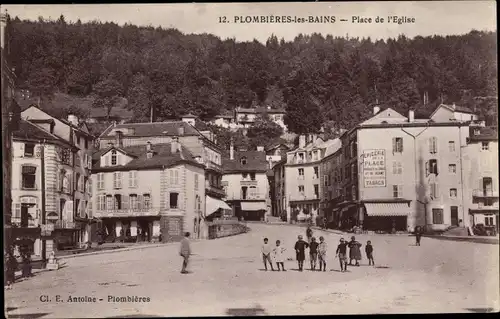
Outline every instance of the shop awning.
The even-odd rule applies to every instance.
[[[410,212],[410,207],[405,203],[365,203],[366,212],[368,216],[408,216]]]
[[[245,211],[252,211],[267,210],[267,206],[265,202],[241,202],[241,209]]]
[[[206,216],[209,216],[214,213],[219,209],[224,209],[231,210],[231,207],[221,200],[210,196],[206,196]]]

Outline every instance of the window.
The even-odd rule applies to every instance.
[[[112,150],[111,155],[111,165],[117,165],[117,154],[116,150]]]
[[[97,209],[100,210],[105,210],[106,208],[106,197],[103,195],[99,195],[97,198]]]
[[[304,161],[304,153],[298,153],[298,163],[303,163]]]
[[[34,166],[22,166],[22,188],[25,189],[36,189],[36,167]]]
[[[199,188],[199,178],[198,174],[195,174],[194,177],[195,190],[198,190]]]
[[[402,162],[398,161],[393,161],[393,174],[396,175],[401,175],[402,173]]]
[[[436,159],[430,159],[426,164],[426,176],[433,174],[438,175],[438,164]]]
[[[327,187],[328,185],[328,176],[324,176],[324,186]]]
[[[457,196],[457,189],[455,188],[451,188],[450,191],[450,198],[456,198]]]
[[[106,209],[109,210],[113,210],[114,208],[114,201],[112,196],[111,195],[107,195],[106,198]]]
[[[113,179],[114,183],[113,184],[115,189],[123,188],[122,187],[122,172],[114,172],[113,175]]]
[[[455,174],[456,172],[456,164],[449,164],[449,173]]]
[[[487,142],[482,142],[482,150],[489,150],[489,143]]]
[[[437,139],[436,137],[433,137],[429,138],[429,152],[432,154],[436,154],[437,152]]]
[[[253,181],[255,181],[256,177],[255,173],[250,173],[250,179]]]
[[[136,194],[133,194],[129,195],[129,201],[130,209],[134,210],[138,209],[138,196]]]
[[[151,198],[150,194],[144,194],[143,197],[143,201],[144,203],[143,208],[146,209],[150,209],[151,207]]]
[[[357,177],[357,169],[356,164],[351,164],[351,170],[350,172],[351,176],[353,179]]]
[[[250,187],[249,192],[249,198],[256,198],[257,196],[257,190],[255,186],[251,186],[253,187]]]
[[[173,193],[170,193],[170,208],[175,209],[179,208],[178,207],[178,200],[179,194],[175,192],[171,192]]]
[[[88,149],[89,148],[88,143],[88,139],[85,139],[84,141],[84,145],[85,149]]]
[[[430,184],[430,197],[433,199],[435,199],[439,197],[439,188],[437,183],[435,182]]]
[[[75,211],[73,212],[74,216],[78,216],[80,213],[80,199],[75,199],[75,205],[74,207]]]
[[[169,171],[170,179],[170,184],[175,185],[177,185],[179,182],[178,177],[179,173],[178,170],[174,169]]]
[[[449,147],[449,151],[451,152],[455,152],[455,142],[453,141],[449,141],[448,145]]]
[[[301,185],[299,186],[298,187],[299,193],[303,194],[304,192],[304,187],[305,186]]]
[[[319,167],[314,167],[314,178],[317,179],[319,178]]]
[[[32,157],[34,156],[34,152],[35,146],[34,144],[30,144],[26,143],[24,146],[24,157]]]
[[[247,193],[248,187],[244,186],[242,187],[241,188],[241,198],[243,199],[247,199]]]
[[[403,189],[402,185],[393,185],[393,197],[396,198],[402,198],[402,187]]]
[[[303,168],[299,168],[298,171],[299,176],[298,178],[300,179],[304,179],[304,170]]]
[[[246,165],[247,163],[247,158],[246,157],[242,157],[240,161],[241,165]]]
[[[393,153],[402,153],[403,151],[403,138],[401,137],[394,137],[393,140]]]
[[[344,171],[345,171],[344,173],[345,179],[350,179],[350,168],[348,164],[346,167],[345,165]]]
[[[81,191],[81,187],[80,180],[81,176],[78,172],[76,175],[75,182],[75,187],[77,191]]]
[[[102,190],[104,189],[104,173],[98,173],[97,176],[97,189]]]
[[[496,225],[494,223],[494,217],[490,216],[485,216],[485,226],[492,226]]]
[[[147,159],[151,159],[153,156],[153,152],[148,152],[147,155]]]
[[[138,171],[130,171],[128,172],[129,188],[134,188],[138,187]]]
[[[319,197],[319,186],[318,184],[314,184],[314,193],[317,198]]]
[[[352,200],[357,200],[357,189],[356,185],[353,185],[352,188]]]
[[[441,209],[433,208],[432,210],[433,220],[433,224],[442,224],[444,223],[443,209]]]

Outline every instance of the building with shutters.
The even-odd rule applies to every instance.
[[[413,231],[416,226],[425,226],[427,230],[445,230],[453,226],[459,226],[461,221],[467,224],[468,216],[464,194],[465,184],[463,161],[464,153],[470,128],[483,125],[471,111],[464,108],[441,105],[430,119],[416,119],[412,110],[406,117],[389,108],[381,111],[379,107],[374,107],[374,116],[341,135],[342,147],[341,161],[336,173],[338,194],[331,209],[336,220],[339,220],[342,228],[351,228],[359,225],[368,230],[397,231]],[[466,113],[470,115],[464,118]]]
[[[231,144],[229,158],[225,158],[223,162],[224,174],[222,180],[226,195],[225,199],[232,207],[234,216],[248,220],[256,221],[265,220],[267,214],[270,213],[269,185],[266,173],[268,169],[269,165],[266,159],[266,154],[263,147],[259,147],[258,150],[245,150],[235,151]]]
[[[46,215],[49,220],[55,220],[56,234],[60,235],[58,241],[58,246],[80,246],[92,240],[94,225],[93,218],[88,208],[90,200],[90,187],[89,183],[91,172],[91,157],[94,146],[94,138],[89,132],[86,124],[73,115],[68,115],[67,119],[56,118],[34,104],[21,113],[22,118],[39,127],[45,131],[70,144],[76,152],[68,154],[67,150],[59,148],[46,152],[46,156],[57,158],[55,162],[66,163],[62,166],[50,164],[53,162],[46,161],[46,178],[53,177],[46,182],[47,195],[46,200]],[[50,197],[48,191],[54,189],[69,195],[69,198],[58,198],[54,196]],[[65,215],[72,215],[71,219],[63,219]]]
[[[42,179],[45,178],[46,216],[47,223],[53,225],[55,230],[55,236],[69,236],[76,244],[76,234],[73,226],[65,233],[65,226],[74,222],[72,177],[75,173],[73,164],[73,160],[78,150],[75,146],[47,131],[35,124],[21,119],[19,127],[13,134],[12,188],[12,224],[21,227],[38,228],[42,223]],[[39,238],[34,245],[34,254],[40,257],[42,246]],[[44,147],[45,176],[42,176],[42,147]]]
[[[467,145],[464,149],[463,161],[465,176],[464,176],[466,186],[464,192],[465,203],[468,214],[468,218],[464,220],[468,226],[474,226],[482,224],[491,230],[495,229],[498,234],[499,216],[499,183],[498,178],[499,174],[498,169],[498,133],[497,128],[487,127],[471,127]]]
[[[107,241],[176,241],[181,239],[184,232],[189,231],[196,238],[203,238],[207,236],[204,223],[205,209],[205,167],[200,157],[194,155],[180,142],[178,137],[173,137],[169,143],[146,143],[146,145],[135,145],[123,146],[120,134],[117,143],[97,151],[93,156],[92,193],[92,205],[93,215],[100,219],[102,230],[106,235]]]

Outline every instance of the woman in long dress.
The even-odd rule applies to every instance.
[[[355,266],[356,265],[357,266],[361,265],[359,263],[362,258],[361,253],[360,247],[363,245],[355,240],[355,236],[353,236],[352,235],[351,240],[349,243],[349,249],[350,247],[349,256],[350,260],[349,264],[352,265],[352,261],[355,260],[356,262]]]
[[[296,258],[298,262],[299,271],[303,271],[303,265],[305,258],[305,249],[309,247],[309,244],[305,241],[304,241],[302,236],[300,235],[299,234],[298,239],[298,240],[295,245],[296,257]]]

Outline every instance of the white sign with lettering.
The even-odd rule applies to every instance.
[[[386,165],[385,150],[380,149],[376,150],[365,150],[363,153],[363,160],[362,165],[363,169],[364,185],[365,188],[382,187],[386,187]]]

